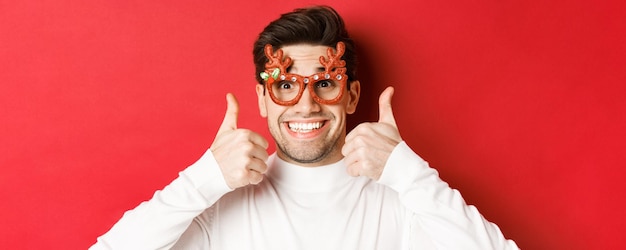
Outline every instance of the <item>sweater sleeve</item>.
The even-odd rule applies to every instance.
[[[155,192],[154,196],[148,201],[143,202],[135,208],[126,212],[120,220],[106,233],[97,239],[97,243],[89,249],[93,250],[100,249],[167,249],[171,248],[192,223],[193,219],[213,204],[222,196],[231,190],[226,183],[219,167],[210,150],[208,150],[198,161],[182,171],[176,179],[162,190]]]
[[[411,150],[405,142],[401,142],[394,150],[388,159],[381,177],[378,182],[389,187],[398,192],[401,203],[411,212],[411,227],[410,244],[416,248],[423,246],[433,246],[437,249],[518,249],[517,245],[511,240],[505,239],[498,226],[486,220],[474,206],[467,205],[458,191],[449,187],[447,183],[440,179],[436,170],[429,167],[428,163]],[[418,232],[426,235],[417,235]]]

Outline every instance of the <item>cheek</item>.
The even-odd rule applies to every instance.
[[[266,118],[270,122],[275,123],[280,116],[286,111],[286,108],[275,103],[268,97],[265,98],[259,103],[260,113],[262,117]]]
[[[279,123],[279,119],[282,114],[284,113],[285,109],[280,106],[277,105],[272,102],[273,103],[267,103],[266,110],[264,118],[268,119],[268,123],[276,124]]]
[[[346,109],[343,107],[339,107],[335,108],[329,109],[329,113],[330,111],[333,115],[338,124],[341,125],[341,123],[345,123],[346,115]]]

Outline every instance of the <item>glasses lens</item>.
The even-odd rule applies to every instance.
[[[320,99],[327,100],[332,100],[339,96],[341,91],[341,83],[337,81],[329,80],[319,80],[321,81],[314,82],[313,89],[315,93]]]
[[[300,90],[300,83],[296,82],[284,80],[282,81],[277,81],[273,83],[272,82],[271,89],[272,87],[272,92],[275,98],[281,101],[290,101],[296,98]]]

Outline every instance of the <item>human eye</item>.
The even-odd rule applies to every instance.
[[[279,88],[277,89],[284,90],[288,90],[294,88],[293,83],[286,81],[283,81],[279,82],[277,86]]]
[[[334,87],[334,83],[332,81],[326,80],[322,80],[324,81],[320,81],[316,83],[315,87],[318,88],[330,88]]]

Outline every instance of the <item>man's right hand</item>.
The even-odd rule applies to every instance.
[[[237,128],[237,122],[239,110],[239,105],[233,94],[229,93],[226,95],[227,103],[227,110],[221,125],[210,149],[219,166],[228,186],[233,189],[251,184],[257,184],[263,180],[263,175],[267,169],[266,161],[268,157],[267,149],[269,144],[261,135],[250,130]]]

